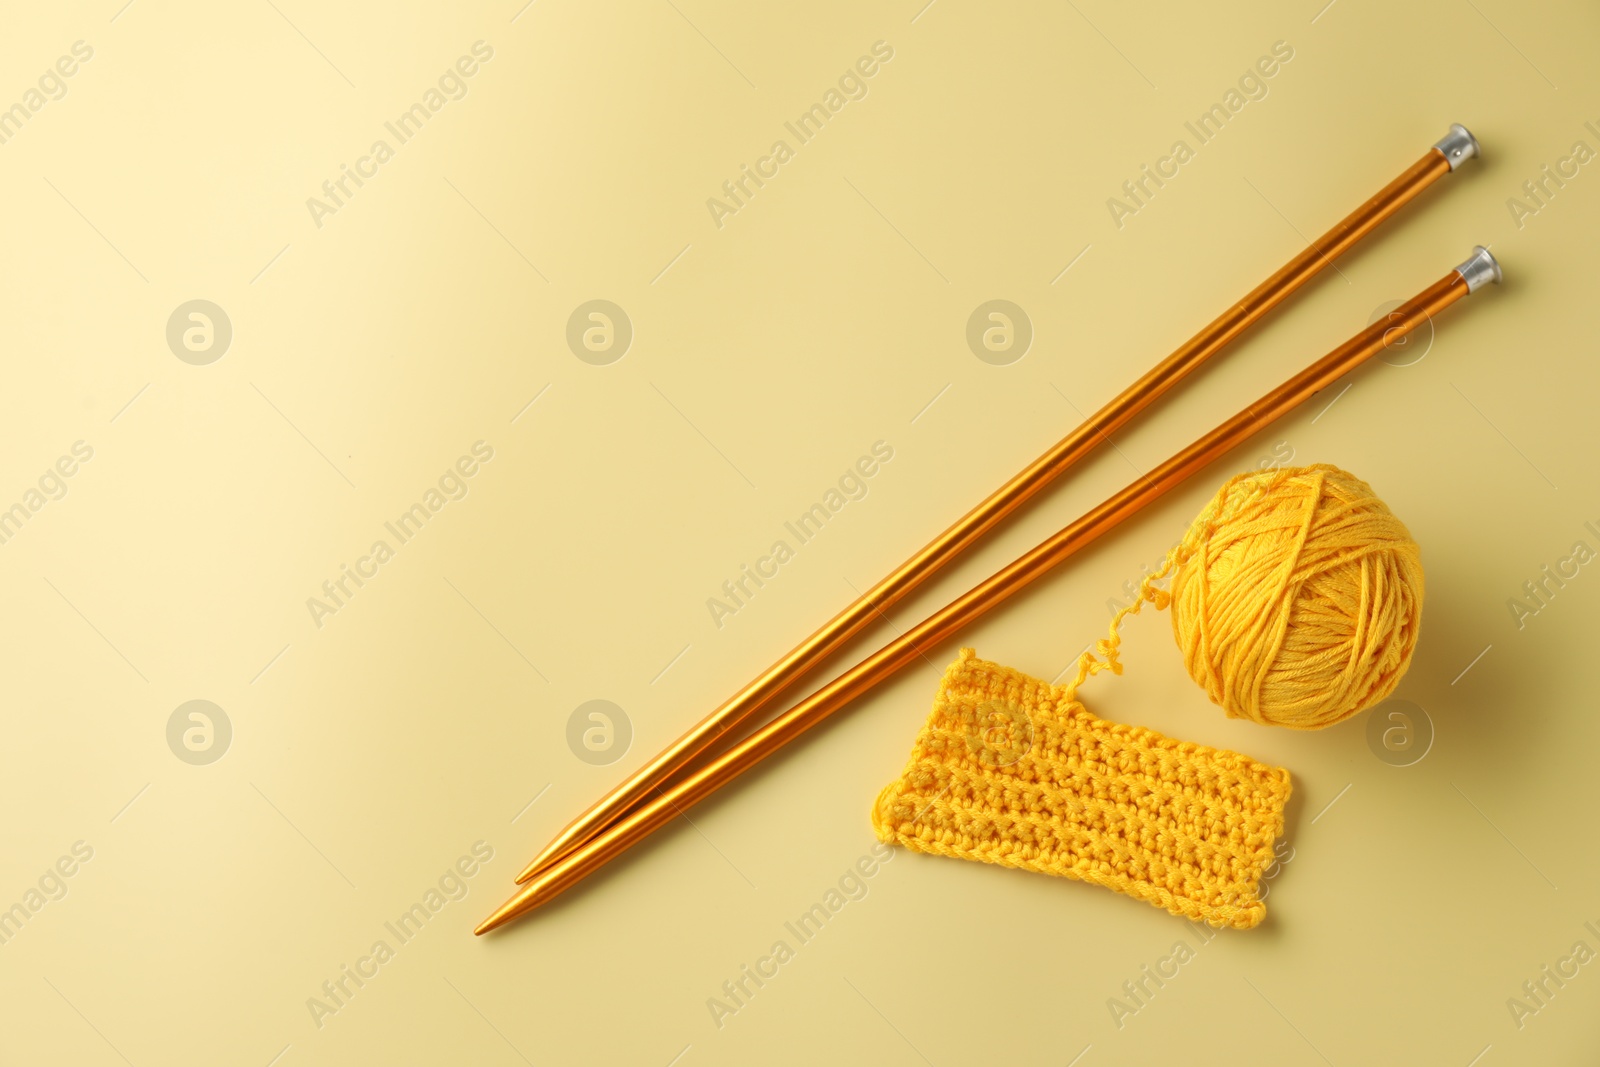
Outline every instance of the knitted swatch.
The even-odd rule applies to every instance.
[[[1290,793],[1289,774],[1239,754],[1168,738],[1146,728],[1111,723],[1098,718],[1075,699],[1073,688],[1057,687],[977,657],[968,647],[948,669],[902,776],[879,794],[871,818],[879,840],[924,852],[1005,865],[1102,885],[1212,927],[1252,928],[1266,916],[1257,893],[1261,874],[1273,861],[1273,844],[1284,830],[1284,806]]]

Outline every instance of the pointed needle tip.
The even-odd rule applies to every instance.
[[[481,936],[499,927],[514,918],[519,914],[510,910],[509,906],[503,906],[492,914],[480,922],[474,929],[474,935]]]
[[[530,862],[517,876],[515,880],[517,884],[522,884],[530,880],[546,868],[552,865],[556,859],[565,854],[563,850],[556,846],[547,847]]]
[[[481,935],[518,918],[537,907],[540,902],[540,895],[538,887],[524,887],[477,925],[473,933]]]

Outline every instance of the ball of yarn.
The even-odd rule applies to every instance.
[[[1363,481],[1337,467],[1321,465],[1246,473],[1228,481],[1189,529],[1170,586],[1174,633],[1189,674],[1229,716],[1298,729],[1318,729],[1340,722],[1390,695],[1407,669],[1417,641],[1424,586],[1419,550],[1403,524]]]

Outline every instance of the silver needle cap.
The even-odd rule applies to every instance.
[[[1434,146],[1445,156],[1452,170],[1456,169],[1464,160],[1480,155],[1480,146],[1469,130],[1459,124],[1452,124],[1449,133]]]
[[[1480,245],[1475,247],[1473,255],[1455,269],[1467,284],[1469,293],[1474,293],[1485,284],[1502,282],[1502,272],[1499,264],[1486,247]]]

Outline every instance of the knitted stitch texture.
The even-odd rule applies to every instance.
[[[1074,698],[1075,687],[1057,687],[983,659],[966,647],[944,673],[932,710],[901,777],[880,793],[871,816],[879,840],[922,852],[999,864],[1106,886],[1186,918],[1216,927],[1252,928],[1267,912],[1256,891],[1284,826],[1284,807],[1291,790],[1289,773],[1236,753],[1171,739],[1145,728],[1111,723],[1098,718]]]

